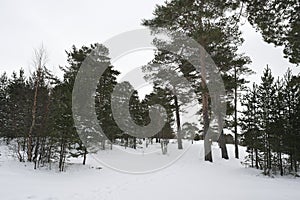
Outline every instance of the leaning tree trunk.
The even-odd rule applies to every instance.
[[[40,138],[38,135],[35,147],[34,155],[32,161],[33,159],[34,165],[34,169],[37,169],[37,164],[39,152],[40,144]]]
[[[209,115],[208,111],[209,103],[209,95],[207,90],[206,77],[206,69],[205,58],[206,56],[204,50],[201,50],[200,55],[201,74],[201,78],[202,96],[202,108],[203,120],[204,128],[203,126],[204,145],[205,161],[208,161],[213,162],[212,156],[211,143],[211,139],[208,133],[209,125]]]

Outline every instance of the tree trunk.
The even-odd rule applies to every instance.
[[[259,160],[258,151],[259,150],[255,149],[255,158],[256,156],[255,161],[255,165],[256,169],[259,169]]]
[[[20,152],[21,148],[21,145],[19,141],[17,141],[17,156],[20,162],[23,162],[23,158]]]
[[[221,149],[222,157],[224,159],[229,159],[227,150],[225,138],[223,130],[222,129],[221,134],[219,138],[219,145]]]
[[[234,110],[235,108],[234,114],[235,112],[234,117],[234,129],[235,145],[235,158],[238,159],[239,159],[239,155],[238,142],[237,125],[238,124],[237,121],[237,70],[235,66],[234,69],[234,76],[235,80],[234,97]]]
[[[267,139],[266,139],[267,137],[265,133],[264,140],[264,144],[265,142],[264,147],[264,164],[263,168],[264,172],[264,175],[268,175],[267,168],[268,170],[268,154],[267,143]]]
[[[205,55],[204,50],[201,50],[200,60],[201,70],[201,77],[202,97],[202,105],[203,123],[204,125],[203,129],[204,145],[205,161],[213,162],[211,148],[211,141],[212,143],[210,136],[208,135],[209,123],[208,107],[209,99],[209,95],[207,90],[206,79],[206,72]]]
[[[295,151],[294,158],[294,167],[296,174],[298,172],[297,159],[298,154],[296,153],[298,152],[296,147],[294,145],[294,153]]]
[[[39,150],[40,146],[39,148],[40,144],[39,145],[40,141],[39,142],[40,138],[38,137],[37,137],[37,142],[35,146],[35,149],[33,159],[34,165],[34,169],[37,169],[37,161],[39,153]]]
[[[65,153],[65,142],[62,136],[61,141],[60,149],[59,162],[59,170],[61,173],[64,169]]]
[[[113,148],[113,145],[115,141],[115,140],[114,136],[111,136],[110,145],[110,150],[114,149]]]
[[[34,126],[35,126],[36,118],[37,102],[38,90],[42,73],[43,57],[44,56],[42,50],[41,51],[37,56],[38,56],[36,61],[37,67],[37,71],[35,83],[35,90],[33,102],[32,113],[32,122],[29,131],[28,135],[27,152],[27,158],[30,163],[32,160],[32,152],[33,148],[32,143],[32,137]]]
[[[46,157],[45,154],[46,154],[45,150],[46,152],[45,143],[45,137],[43,137],[42,140],[40,149],[38,163],[38,168],[40,165],[40,163],[43,167],[45,162]]]
[[[255,149],[251,148],[251,166],[253,169],[254,165],[254,150]]]
[[[36,115],[37,99],[38,89],[38,85],[39,81],[36,82],[36,87],[34,97],[34,101],[32,109],[32,121],[29,131],[28,135],[27,148],[27,159],[30,163],[32,160],[32,148],[33,150],[32,141],[32,137],[33,129],[35,125]]]
[[[105,146],[106,140],[104,138],[101,142],[101,149],[104,150],[105,150]]]
[[[290,153],[290,170],[293,171],[293,155],[294,154]]]
[[[40,166],[40,162],[42,162],[43,167],[45,163],[47,158],[46,151],[46,144],[45,146],[47,136],[44,133],[46,132],[42,132],[41,136],[40,134],[41,142],[39,142],[40,146],[38,158],[38,167]],[[47,102],[44,109],[43,125],[44,127],[47,123],[48,118],[49,120],[49,110],[51,102],[51,90],[49,90],[50,94],[48,94]],[[39,141],[39,138],[38,139]]]
[[[129,143],[129,138],[130,137],[126,136],[125,143],[125,149],[128,147]]]
[[[270,172],[272,169],[272,155],[271,148],[269,142],[268,143],[268,168]],[[268,141],[270,141],[269,137],[268,136]]]
[[[86,163],[86,158],[88,151],[87,153],[87,149],[88,148],[84,147],[84,151],[83,160],[83,165],[87,164]]]
[[[280,171],[280,175],[283,176],[284,174],[283,169],[283,165],[281,152],[280,151],[278,155],[279,157],[279,163]]]
[[[53,147],[51,143],[49,146],[47,158],[48,163],[52,162],[51,161],[51,155],[52,147]]]
[[[178,150],[179,149],[183,149],[182,138],[181,133],[181,129],[180,114],[180,109],[177,96],[175,92],[174,96],[175,112],[176,116],[177,132]]]
[[[133,147],[135,150],[137,146],[136,143],[136,137],[134,137],[133,140]]]
[[[221,149],[221,154],[223,159],[229,159],[228,152],[227,150],[225,137],[223,129],[222,119],[222,115],[220,112],[218,115],[218,132],[220,135],[218,139],[219,146]]]

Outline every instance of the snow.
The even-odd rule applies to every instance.
[[[238,160],[233,158],[234,147],[231,145],[227,145],[231,160],[226,160],[220,159],[220,150],[216,144],[213,145],[214,159],[214,163],[203,162],[203,142],[200,141],[190,146],[187,150],[178,160],[167,167],[152,173],[140,174],[121,173],[102,164],[89,154],[86,167],[80,164],[81,160],[72,160],[72,164],[69,164],[66,171],[61,173],[56,170],[56,166],[52,165],[52,170],[45,168],[34,170],[31,164],[18,162],[15,158],[9,156],[10,151],[6,146],[0,145],[0,199],[7,200],[24,200],[28,199],[39,200],[131,200],[139,199],[150,200],[156,199],[185,200],[201,199],[208,200],[222,199],[223,200],[237,200],[241,199],[246,200],[264,200],[269,199],[288,200],[300,198],[300,179],[291,177],[278,177],[272,178],[261,175],[261,171],[244,167],[241,163],[242,159]],[[123,167],[134,166],[128,161],[128,157],[118,153],[119,148],[114,147],[112,151],[108,150],[101,152],[96,157],[106,157],[106,161],[113,160],[119,160]],[[171,157],[177,144],[169,143],[168,155],[162,155],[158,151],[148,158],[147,164],[154,162],[163,162],[167,157]],[[241,158],[246,155],[244,147],[240,147],[241,154]],[[150,151],[158,149],[158,145],[154,144]],[[137,155],[144,151],[144,149],[135,150]],[[123,164],[128,162],[128,166]]]

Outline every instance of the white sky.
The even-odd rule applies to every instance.
[[[152,17],[152,13],[156,3],[162,4],[164,0],[153,0],[149,1],[135,0],[128,0],[124,1],[116,0],[92,0],[80,1],[74,0],[48,1],[28,0],[24,1],[10,0],[0,0],[0,25],[1,29],[0,46],[0,73],[6,71],[9,75],[14,70],[19,70],[22,66],[27,72],[30,71],[31,61],[33,54],[33,50],[43,44],[48,53],[48,68],[59,74],[58,65],[66,66],[66,57],[65,50],[69,50],[73,44],[79,47],[97,42],[101,43],[113,36],[121,33],[141,27],[141,19],[148,19]],[[261,75],[264,67],[269,64],[275,76],[282,75],[286,70],[289,65],[295,74],[300,72],[300,67],[296,68],[285,59],[283,59],[282,48],[274,48],[272,44],[267,44],[262,41],[260,34],[255,32],[248,23],[243,28],[245,43],[241,50],[251,57],[252,61],[251,68],[258,73],[250,77],[252,81],[259,81]],[[127,67],[130,62],[132,68],[146,63],[151,60],[152,56],[148,52],[139,52],[139,57],[132,55],[123,59],[121,58],[116,64],[119,69]]]

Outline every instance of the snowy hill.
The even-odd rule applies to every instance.
[[[156,172],[139,175],[121,173],[104,166],[90,156],[88,158],[86,167],[78,163],[82,160],[76,160],[67,167],[67,171],[62,173],[57,172],[54,168],[52,170],[44,169],[33,170],[33,167],[27,163],[20,163],[9,155],[9,151],[7,147],[2,145],[0,149],[1,154],[0,159],[0,199],[9,200],[23,200],[27,199],[46,200],[133,200],[137,199],[150,200],[156,199],[187,200],[199,199],[210,200],[220,199],[225,200],[236,200],[241,199],[248,200],[264,200],[269,199],[288,200],[300,198],[300,179],[289,177],[279,177],[271,178],[260,175],[260,171],[244,167],[241,163],[242,160],[237,160],[233,158],[233,146],[228,145],[228,149],[231,159],[227,161],[220,159],[220,151],[217,145],[213,145],[214,159],[214,163],[208,163],[203,161],[203,144],[201,141],[192,145],[182,157],[170,166]],[[107,156],[126,161],[126,157],[117,157],[117,148],[113,148],[113,151],[108,150],[100,153],[103,157]],[[245,149],[241,147],[241,159],[245,154]],[[171,149],[177,144],[169,144]],[[161,157],[164,155],[156,155]]]

